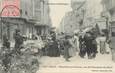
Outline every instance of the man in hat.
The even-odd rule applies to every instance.
[[[14,45],[15,51],[16,53],[20,53],[20,50],[22,46],[23,42],[23,36],[21,34],[19,29],[16,29],[14,35],[13,35],[15,42],[15,47]]]
[[[84,48],[83,52],[84,50],[82,57],[84,57],[87,53],[88,59],[91,59],[92,47],[92,37],[90,33],[91,32],[86,32],[86,34],[85,34],[83,39],[84,41],[84,47],[82,48]]]
[[[10,49],[10,43],[7,35],[6,32],[3,36],[3,47],[9,49]]]

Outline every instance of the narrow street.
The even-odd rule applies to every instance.
[[[0,73],[115,73],[115,0],[0,0]]]
[[[98,73],[96,72],[103,73],[114,73],[115,71],[115,70],[112,70],[115,68],[115,64],[111,59],[111,53],[107,54],[102,54],[98,53],[95,59],[88,59],[87,56],[84,58],[79,58],[81,57],[77,55],[74,57],[70,58],[70,62],[66,62],[63,57],[48,57],[46,56],[41,58],[40,62],[41,64],[40,63],[40,68],[37,73],[61,73],[59,72],[64,73]],[[106,72],[104,71],[100,71],[103,70],[107,70]],[[98,67],[102,67],[103,68],[98,68]],[[110,68],[105,68],[108,67]]]

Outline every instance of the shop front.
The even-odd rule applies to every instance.
[[[22,18],[2,18],[1,25],[0,30],[1,28],[0,33],[1,37],[0,38],[2,40],[4,34],[6,33],[7,34],[9,39],[12,41],[13,41],[13,35],[16,29],[19,29],[22,35],[26,35],[27,36],[31,33],[32,35],[34,28],[34,23],[28,22],[26,19]]]
[[[49,26],[45,25],[37,25],[35,26],[36,32],[36,33],[42,36],[47,36],[45,35],[49,34],[49,28],[50,30]]]

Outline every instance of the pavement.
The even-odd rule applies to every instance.
[[[94,59],[87,59],[87,57],[83,58],[85,59],[81,58],[77,55],[76,56],[71,58],[70,61],[70,62],[65,61],[63,57],[56,57],[58,58],[54,57],[48,57],[46,56],[41,58],[40,62],[40,64],[41,62],[40,67],[37,73],[98,73],[96,72],[105,73],[115,73],[115,63],[112,61],[111,56],[110,54],[103,54],[105,55],[98,54],[96,58]],[[107,70],[107,72],[103,71],[99,71],[102,70]]]
[[[111,51],[108,44],[106,44],[106,49],[108,49],[109,54],[100,54],[100,52],[98,52],[98,53],[95,59],[88,59],[87,56],[85,58],[81,58],[78,54],[77,52],[76,55],[77,56],[72,57],[69,62],[65,61],[65,60],[62,56],[60,57],[51,57],[45,56],[40,59],[40,67],[38,71],[36,72],[39,73],[115,73],[115,62],[112,61]],[[98,51],[99,51],[99,47],[100,48],[98,43]]]
[[[87,56],[85,58],[81,58],[78,54],[77,52],[76,55],[77,56],[72,57],[69,62],[65,61],[65,60],[62,56],[58,57],[52,57],[44,56],[40,58],[40,67],[37,72],[38,73],[115,73],[115,62],[112,61],[111,51],[108,44],[106,44],[106,50],[107,48],[110,53],[108,54],[100,54],[100,52],[98,52],[98,53],[95,59],[88,59]],[[100,48],[98,43],[98,51],[99,51],[99,47]],[[14,45],[12,42],[12,46]],[[0,45],[1,47],[1,43]]]

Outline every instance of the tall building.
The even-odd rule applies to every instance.
[[[23,1],[22,6],[21,8],[25,8],[21,10],[25,12],[24,15],[22,11],[22,17],[26,17],[26,19],[28,19],[30,21],[36,23],[34,24],[35,26],[35,30],[37,30],[33,33],[37,33],[43,35],[47,34],[49,29],[50,29],[51,25],[51,20],[49,15],[50,11],[48,3],[48,0],[29,0],[31,1],[25,0],[25,4]]]
[[[20,30],[22,34],[27,36],[28,37],[33,34],[38,33],[42,35],[49,32],[47,32],[47,31],[51,25],[51,19],[50,21],[49,11],[50,11],[48,6],[47,4],[48,0],[20,0],[20,4],[19,9],[20,15],[17,17],[13,16],[15,17],[2,17],[1,23],[0,26],[1,26],[0,29],[0,36],[1,34],[0,38],[2,39],[2,35],[3,35],[5,31],[7,33],[10,40],[13,40],[13,34],[15,30],[16,29],[20,29]],[[2,14],[2,11],[1,12]]]
[[[115,8],[115,0],[102,0],[103,10],[103,14],[109,12],[108,13],[113,17],[115,17],[113,15],[115,11],[114,12]],[[105,15],[106,15],[107,14],[105,14]]]
[[[102,2],[104,9],[103,16],[104,18],[105,16],[108,21],[108,25],[109,29],[108,27],[109,32],[108,30],[109,33],[107,35],[107,40],[108,38],[110,42],[109,45],[110,49],[111,47],[112,59],[115,63],[115,54],[114,56],[115,52],[115,45],[114,47],[115,43],[115,40],[114,42],[115,38],[115,0],[102,0]],[[108,17],[109,16],[105,13],[107,13],[111,16]],[[110,24],[110,25],[109,26],[109,24]]]
[[[49,0],[34,0],[34,10],[33,8],[34,12],[34,18],[36,19],[37,23],[35,25],[36,33],[43,35],[49,34],[48,33],[48,32],[51,26],[52,26],[51,23],[51,19],[49,15],[50,11],[49,5],[48,4]]]
[[[101,13],[103,10],[102,3],[101,5],[101,0],[86,0],[86,12],[85,17],[86,21],[85,19],[85,25],[88,26],[95,26],[95,23],[97,23],[97,20],[101,20],[99,19],[104,20],[102,19],[101,18]]]
[[[103,6],[103,10],[102,15],[104,17],[109,21],[111,22],[115,21],[115,0],[102,0],[102,2],[101,2]],[[107,26],[109,26],[108,24]],[[109,25],[109,22],[108,23]]]
[[[101,0],[87,0],[86,4],[87,2],[86,6],[88,7],[86,7],[87,13],[87,17],[100,18],[100,14],[101,14],[103,8],[101,2]]]
[[[1,24],[0,25],[1,25],[0,29],[2,30],[0,30],[1,40],[3,35],[5,32],[8,36],[10,40],[13,40],[13,34],[15,31],[15,29],[20,29],[20,30],[23,35],[27,35],[28,37],[28,35],[33,33],[34,31],[34,26],[35,22],[30,22],[30,21],[32,18],[33,13],[32,12],[32,8],[33,10],[32,3],[31,5],[32,0],[20,0],[18,5],[17,6],[18,10],[20,14],[17,16],[13,16],[7,15],[9,16],[3,17],[1,19]],[[1,15],[3,13],[6,8],[7,10],[7,6],[6,5],[4,9],[2,6],[0,13],[1,11]],[[15,2],[11,3],[8,4],[12,6],[15,5]],[[4,0],[2,0],[1,4],[2,4]]]
[[[81,28],[81,27],[83,23],[85,11],[85,0],[71,0],[71,5],[72,11],[66,13],[62,20],[60,24],[61,28],[60,26],[61,29],[61,32],[72,33],[76,30]],[[69,29],[69,30],[68,31],[68,29]]]
[[[115,0],[102,0],[103,8],[106,10],[108,10],[115,6]]]

